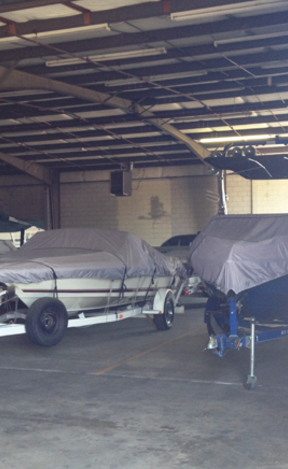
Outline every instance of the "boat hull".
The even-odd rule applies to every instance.
[[[6,285],[15,288],[15,296],[19,298],[28,308],[39,298],[57,297],[65,306],[69,315],[81,311],[100,309],[111,307],[123,306],[131,303],[136,304],[144,300],[153,298],[157,290],[161,288],[167,288],[176,289],[179,279],[172,277],[156,277],[151,283],[151,276],[126,279],[124,283],[120,280],[98,279],[57,279],[55,289],[55,280],[50,280],[37,283]]]

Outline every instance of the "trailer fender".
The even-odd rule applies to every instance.
[[[174,305],[175,307],[175,297],[171,289],[161,288],[159,289],[158,289],[155,295],[153,303],[153,310],[161,312],[162,315],[164,311],[165,301],[165,300],[169,292],[171,294],[173,299]]]

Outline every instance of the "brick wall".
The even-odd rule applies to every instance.
[[[264,181],[253,181],[253,213],[288,213],[288,180],[278,180],[272,181],[266,180]]]
[[[216,198],[217,192],[217,178],[204,173],[203,169],[190,167],[133,170],[133,189],[131,197],[114,197],[110,195],[109,172],[65,173],[62,177],[60,190],[61,206],[61,227],[84,226],[96,226],[102,228],[126,230],[146,240],[153,245],[159,245],[171,236],[178,234],[194,233],[201,230],[212,216],[216,214],[218,209]],[[236,175],[226,175],[226,187],[228,195],[228,214],[254,213],[288,213],[288,180],[262,181],[250,181]],[[47,188],[32,178],[26,176],[0,177],[0,210],[25,219],[31,218],[44,220],[49,228],[49,213]]]
[[[173,235],[191,233],[202,230],[210,218],[217,213],[217,178],[206,174],[201,167],[176,167],[133,171],[133,188],[131,197],[114,197],[110,195],[109,172],[66,173],[62,175],[60,191],[61,207],[61,227],[82,226],[124,230],[129,231],[156,246],[160,244]],[[226,186],[229,199],[227,204],[229,214],[256,213],[288,213],[288,180],[250,181],[236,175],[226,175]],[[0,210],[18,217],[44,220],[49,228],[49,209],[47,188],[36,180],[27,176],[0,177]]]
[[[80,176],[76,174],[67,175],[63,176],[61,184],[61,227],[84,226],[96,226],[102,228],[116,229],[128,231],[144,239],[154,246],[159,245],[171,236],[178,234],[194,233],[202,229],[211,217],[217,213],[218,205],[206,198],[208,189],[211,193],[217,193],[217,179],[213,176],[199,175],[199,169],[186,167],[186,168],[174,168],[142,170],[133,170],[132,196],[126,197],[114,197],[110,195],[110,188],[109,173],[95,174],[91,173]]]
[[[239,214],[252,213],[256,214],[265,213],[288,213],[288,180],[258,180],[250,181],[234,174],[226,176],[226,190],[229,199],[227,205],[229,214]]]
[[[118,225],[120,230],[128,231],[144,239],[153,245],[159,245],[163,241],[171,236],[171,192],[169,179],[157,179],[147,180],[144,179],[140,180],[134,180],[132,187],[133,188],[131,197],[118,198]]]
[[[118,229],[118,199],[110,196],[110,190],[108,182],[78,182],[66,184],[61,184],[60,192],[61,216],[61,227],[94,227],[112,229]]]
[[[233,174],[228,174],[225,179],[226,185],[226,192],[228,196],[227,205],[229,215],[230,214],[246,214],[251,213],[252,201],[252,186],[251,181],[243,178],[243,177]]]
[[[190,233],[196,233],[204,228],[211,217],[217,214],[218,210],[218,183],[216,177],[198,176],[188,177],[178,178],[171,181],[171,231],[172,235]]]

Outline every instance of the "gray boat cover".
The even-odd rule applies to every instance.
[[[195,271],[203,281],[212,285],[226,295],[231,291],[237,294],[251,288],[283,276],[288,275],[288,214],[277,214],[273,215],[227,215],[213,217],[204,230],[200,233],[192,244],[189,254],[189,259]]]
[[[0,258],[0,282],[7,283],[37,283],[55,278],[61,279],[70,278],[92,278],[119,279],[143,276],[176,276],[185,277],[186,271],[181,262],[177,259],[163,255],[157,251],[144,241],[127,232],[82,228],[69,228],[40,232],[35,235],[17,251],[5,255]]]

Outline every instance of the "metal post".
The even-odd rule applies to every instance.
[[[228,213],[226,199],[225,181],[224,178],[224,172],[222,169],[219,173],[218,180],[218,185],[219,195],[220,197],[219,202],[218,215],[227,215]]]
[[[25,240],[25,229],[22,229],[20,232],[20,246],[22,246],[24,244]]]
[[[243,386],[247,389],[250,390],[254,389],[255,386],[257,381],[257,377],[254,375],[255,357],[255,317],[251,318],[251,327],[250,348],[250,373],[247,378],[246,384]]]
[[[51,173],[51,178],[52,182],[49,187],[49,193],[51,224],[52,229],[55,229],[60,228],[60,193],[59,172],[55,170]]]
[[[251,321],[251,340],[250,359],[250,373],[251,377],[254,377],[255,356],[255,318],[252,318]]]

